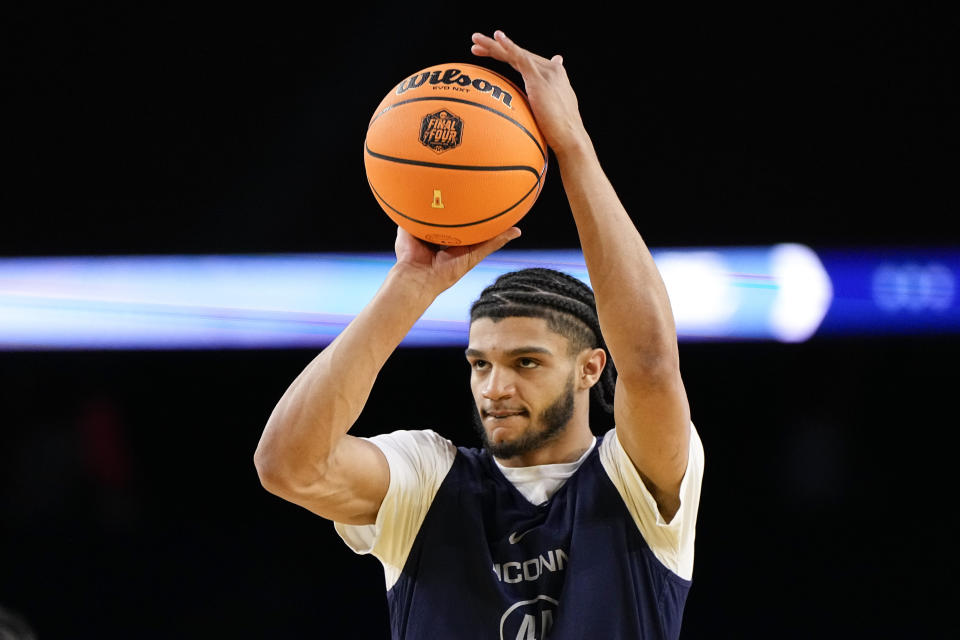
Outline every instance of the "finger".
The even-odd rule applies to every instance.
[[[408,251],[416,251],[418,247],[423,247],[436,253],[437,247],[413,235],[403,228],[398,226],[397,234],[395,242],[395,252]]]
[[[471,50],[475,55],[490,57],[504,61],[505,53],[502,46],[494,39],[481,33],[474,33],[471,38],[473,43]]]
[[[397,230],[396,244],[408,244],[420,241],[419,239],[411,234],[405,229],[398,225]]]
[[[471,36],[471,40],[478,45],[489,45],[492,38],[482,33],[478,32],[474,32]]]
[[[522,74],[531,71],[537,63],[548,63],[546,59],[536,55],[520,47],[507,37],[502,30],[496,30],[493,38],[480,33],[474,33],[472,37],[473,44],[471,51],[476,55],[493,58],[510,65]]]
[[[485,257],[500,249],[512,240],[518,238],[521,234],[521,230],[517,227],[512,227],[497,236],[476,246],[473,252],[477,262],[482,261]]]
[[[515,43],[501,30],[494,31],[494,39],[502,48],[507,58],[506,61],[522,73],[529,71],[538,63],[548,63],[547,59],[531,52],[521,47]]]
[[[535,61],[542,62],[547,62],[547,59],[531,52],[521,47],[514,42],[501,30],[495,30],[493,38],[478,32],[472,34],[473,49],[484,52],[480,55],[491,55],[495,54],[506,56],[512,54],[520,54],[529,57]],[[562,64],[562,56],[557,55],[553,59],[559,58]]]
[[[490,51],[486,48],[481,45],[475,44],[471,46],[471,53],[477,56],[486,57],[492,57]]]

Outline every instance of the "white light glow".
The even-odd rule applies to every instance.
[[[770,316],[770,327],[777,339],[786,342],[800,342],[806,340],[816,332],[829,308],[833,294],[831,281],[816,253],[807,247],[799,244],[781,244],[774,247],[771,253],[771,272],[780,288]]]
[[[740,291],[733,286],[729,267],[719,253],[711,251],[688,251],[684,252],[666,251],[658,253],[656,263],[668,291],[678,333],[702,334],[706,331],[715,331],[726,324],[736,311],[740,300]]]

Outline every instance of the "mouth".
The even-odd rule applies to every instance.
[[[524,416],[528,413],[524,410],[504,410],[483,410],[482,414],[485,419],[504,420],[516,416]]]

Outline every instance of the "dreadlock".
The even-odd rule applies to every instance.
[[[588,286],[573,276],[549,268],[529,268],[504,274],[483,290],[471,307],[470,323],[480,318],[535,317],[545,319],[550,329],[569,339],[571,352],[576,353],[585,348],[602,348],[607,354],[607,364],[591,392],[598,405],[612,414],[616,372],[601,332],[594,294]]]

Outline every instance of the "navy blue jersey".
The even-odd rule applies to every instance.
[[[677,638],[690,583],[667,568],[654,555],[601,462],[599,443],[570,478],[544,504],[533,505],[508,481],[490,455],[485,451],[460,447],[421,524],[398,578],[387,593],[393,639],[467,639],[552,640]]]

